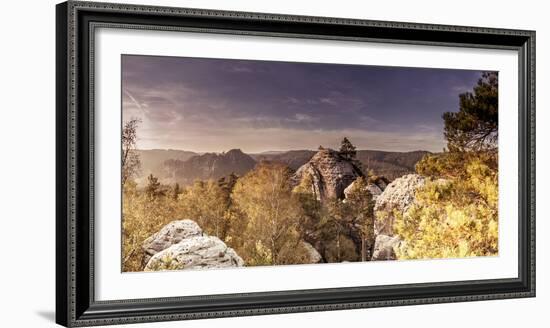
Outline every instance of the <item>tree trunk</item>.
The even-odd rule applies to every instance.
[[[341,262],[340,247],[340,234],[338,231],[337,236],[337,261],[340,262]]]
[[[361,240],[361,258],[362,262],[365,262],[366,260],[366,242],[365,238],[362,237]]]

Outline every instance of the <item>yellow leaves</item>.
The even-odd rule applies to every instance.
[[[462,209],[458,209],[451,205],[447,205],[446,208],[446,222],[451,229],[459,229],[462,227],[467,227],[471,222],[471,217],[466,214]]]
[[[133,271],[141,271],[144,267],[142,244],[144,240],[159,230],[166,224],[179,217],[179,204],[170,197],[149,197],[143,193],[138,193],[134,186],[129,190],[124,189],[123,198],[122,244],[123,252],[123,262],[122,264],[124,272]]]
[[[301,257],[301,253],[294,246],[299,240],[299,236],[296,231],[302,212],[302,208],[299,202],[299,195],[292,192],[289,181],[290,173],[287,167],[279,164],[271,164],[263,163],[237,181],[231,197],[237,209],[247,223],[241,233],[242,243],[234,246],[248,265],[300,263],[296,261]],[[284,248],[289,248],[296,250],[295,252],[284,252]]]
[[[491,237],[495,239],[498,237],[498,224],[496,220],[491,220],[488,225],[488,232]]]
[[[445,182],[439,181],[434,179],[417,191],[416,196],[417,203],[409,208],[407,212],[402,215],[398,215],[394,224],[395,231],[405,241],[407,246],[397,251],[399,259],[465,257],[470,256],[488,256],[498,254],[498,171],[490,165],[492,159],[488,158],[483,155],[476,156],[470,154],[459,157],[464,161],[460,163],[450,163],[456,155],[437,159],[428,159],[421,165],[434,164],[442,165],[443,161],[448,161],[445,165],[451,168],[453,177],[448,177]]]
[[[253,265],[263,265],[270,264],[271,262],[272,257],[272,253],[270,249],[268,247],[264,246],[261,240],[257,240],[255,244],[255,250],[256,254],[255,259],[253,263]]]
[[[201,181],[196,181],[192,186],[185,188],[184,192],[180,195],[178,200],[181,208],[181,214],[186,218],[196,221],[203,230],[210,234],[218,237],[224,241],[227,230],[226,224],[229,219],[229,213],[227,213],[229,205],[229,195],[214,181],[210,180],[205,182]]]
[[[470,253],[470,246],[467,240],[460,240],[458,244],[458,257],[467,257]]]

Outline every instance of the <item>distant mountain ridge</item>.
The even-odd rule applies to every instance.
[[[312,150],[292,150],[284,152],[265,152],[258,154],[250,154],[257,162],[264,161],[279,162],[288,165],[292,170],[296,170],[304,164],[308,162],[317,152]]]
[[[199,155],[197,153],[190,151],[181,150],[165,149],[152,149],[148,150],[136,150],[140,157],[142,175],[147,175],[150,173],[158,172],[162,167],[163,163],[167,160],[180,160],[185,161],[193,156]]]
[[[165,150],[155,149],[153,150],[139,150],[142,166],[138,183],[143,184],[147,175],[152,174],[158,177],[164,184],[172,184],[177,182],[183,185],[188,185],[197,180],[219,179],[232,173],[242,176],[255,167],[257,163],[264,161],[277,162],[285,164],[295,171],[310,160],[318,152],[310,150],[270,151],[254,154],[247,154],[238,149],[233,149],[223,153],[206,153],[202,154],[195,152],[179,150]],[[376,175],[383,176],[391,181],[401,176],[415,172],[415,164],[426,155],[430,153],[426,151],[394,152],[374,150],[357,150],[357,159],[362,163],[365,170],[372,170]]]
[[[177,182],[186,185],[190,184],[197,179],[201,180],[218,179],[222,177],[227,176],[233,173],[240,176],[245,174],[256,166],[256,161],[251,157],[243,152],[239,149],[233,149],[227,152],[219,154],[215,153],[207,153],[200,155],[196,155],[191,157],[186,160],[170,159],[165,161],[163,165],[163,173],[161,173],[161,178],[168,178],[173,182]]]

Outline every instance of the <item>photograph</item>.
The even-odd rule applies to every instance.
[[[242,267],[381,261],[427,260],[499,256],[498,122],[499,76],[497,71],[436,68],[181,57],[121,54],[121,146],[122,224],[121,272],[210,269]]]

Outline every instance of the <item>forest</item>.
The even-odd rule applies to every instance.
[[[388,177],[382,172],[358,159],[359,150],[354,146],[352,136],[342,136],[340,148],[335,150],[322,147],[312,152],[308,160],[293,167],[286,162],[275,160],[274,156],[250,162],[245,172],[224,172],[223,177],[196,179],[185,184],[175,183],[166,184],[155,174],[142,175],[140,150],[136,148],[140,125],[140,119],[130,119],[124,122],[122,137],[122,272],[221,267],[218,260],[204,257],[215,257],[220,248],[231,250],[232,266],[282,265],[390,260],[427,259],[498,255],[498,74],[485,72],[471,92],[460,93],[458,111],[446,112],[442,117],[447,147],[438,153],[424,153],[415,161],[414,172]],[[189,220],[197,224],[192,238],[180,237],[188,233]],[[245,155],[233,150],[231,156],[237,161]],[[151,252],[161,240],[164,245]]]

